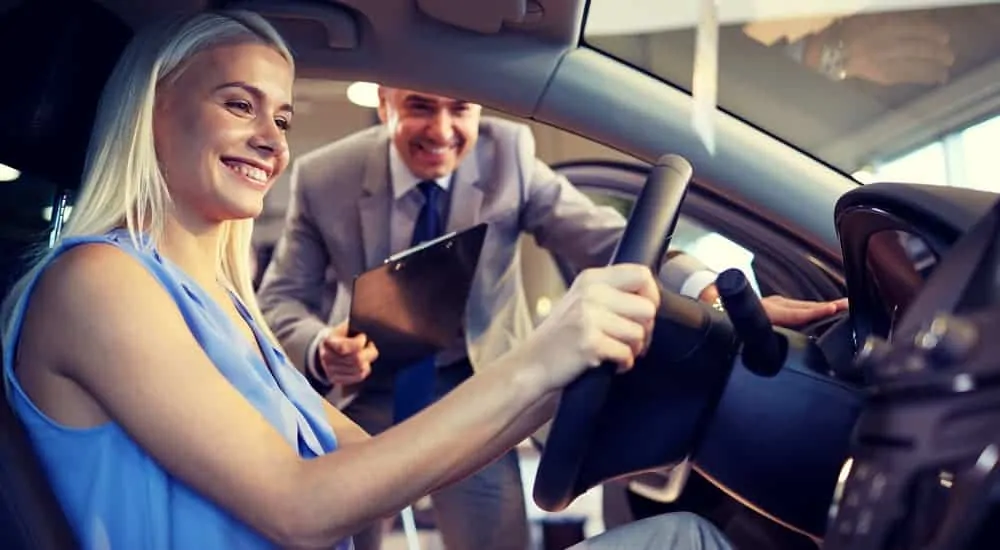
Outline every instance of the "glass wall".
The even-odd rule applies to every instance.
[[[1000,142],[1000,115],[988,119],[944,136],[933,142],[900,156],[882,161],[854,174],[856,178],[864,183],[879,181],[947,185],[1000,193],[1000,158],[997,153]]]

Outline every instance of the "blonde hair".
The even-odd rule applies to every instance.
[[[120,227],[126,227],[136,247],[155,245],[162,237],[171,198],[156,155],[153,130],[154,106],[158,86],[176,79],[193,55],[215,46],[248,42],[262,43],[275,49],[294,67],[294,60],[286,44],[274,28],[261,16],[252,12],[232,10],[199,13],[137,34],[123,53],[105,86],[99,102],[85,164],[81,189],[70,217],[53,248],[65,238],[103,234]],[[265,322],[254,294],[250,266],[253,219],[226,220],[220,232],[220,275],[243,302],[256,322],[275,346],[277,342]],[[5,333],[12,328],[10,321],[15,305],[44,264],[44,260],[38,262],[13,288],[5,301],[4,311]],[[149,242],[142,242],[141,233],[149,234]]]

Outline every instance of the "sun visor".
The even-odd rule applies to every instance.
[[[35,0],[23,2],[11,10],[0,14],[0,51],[6,52],[0,59],[0,154],[0,162],[23,172],[31,173],[63,187],[76,188],[81,178],[85,153],[95,115],[97,103],[105,82],[131,35],[131,29],[109,11],[93,2],[85,0]]]
[[[417,0],[417,5],[421,12],[435,19],[456,27],[485,34],[494,34],[499,32],[506,23],[526,23],[530,20],[540,17],[543,12],[541,3],[536,0],[492,0],[485,2],[478,2],[466,0]]]
[[[265,17],[290,44],[293,51],[297,56],[305,50],[353,50],[360,46],[359,15],[350,8],[328,3],[282,0],[243,0],[228,3],[226,8],[251,10]]]

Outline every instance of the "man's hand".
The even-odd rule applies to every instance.
[[[805,301],[786,298],[782,296],[774,295],[762,299],[762,306],[773,325],[789,328],[799,327],[818,320],[826,318],[847,309],[848,302],[846,298],[834,301],[824,302]]]
[[[371,372],[371,364],[378,358],[378,351],[373,342],[369,341],[365,334],[358,334],[351,337],[347,337],[347,322],[345,321],[333,327],[329,334],[320,344],[317,351],[319,368],[330,382],[337,385],[347,385],[359,383],[367,378]]]
[[[951,38],[946,28],[930,19],[925,13],[894,13],[866,14],[848,17],[808,40],[804,61],[806,65],[821,68],[824,49],[833,52],[825,55],[840,55],[842,64],[838,78],[856,78],[887,86],[902,84],[940,84],[946,82],[955,59],[950,43]]]
[[[846,298],[833,301],[816,302],[791,299],[782,296],[774,295],[761,299],[763,308],[772,324],[787,328],[795,328],[833,315],[847,309],[848,303]],[[714,303],[719,296],[718,291],[714,284],[707,287],[700,293],[699,300],[708,303]]]

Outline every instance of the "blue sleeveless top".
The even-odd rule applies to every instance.
[[[113,421],[91,428],[73,428],[58,424],[39,410],[22,390],[13,372],[15,349],[30,295],[37,281],[37,274],[15,306],[9,340],[4,342],[4,376],[11,405],[26,428],[54,490],[83,549],[98,550],[185,550],[262,549],[275,547],[254,529],[233,517],[163,469]],[[238,309],[257,337],[267,364],[250,345],[233,345],[246,339],[221,308],[190,277],[157,253],[147,237],[140,235],[140,247],[135,247],[127,231],[117,230],[105,235],[64,239],[43,261],[47,264],[69,248],[86,243],[109,243],[130,254],[153,274],[175,301],[194,336],[221,373],[273,426],[303,458],[312,458],[336,450],[337,442],[318,395],[279,350],[270,345],[239,300],[233,296]],[[353,546],[349,538],[333,546],[337,550],[349,550]]]

